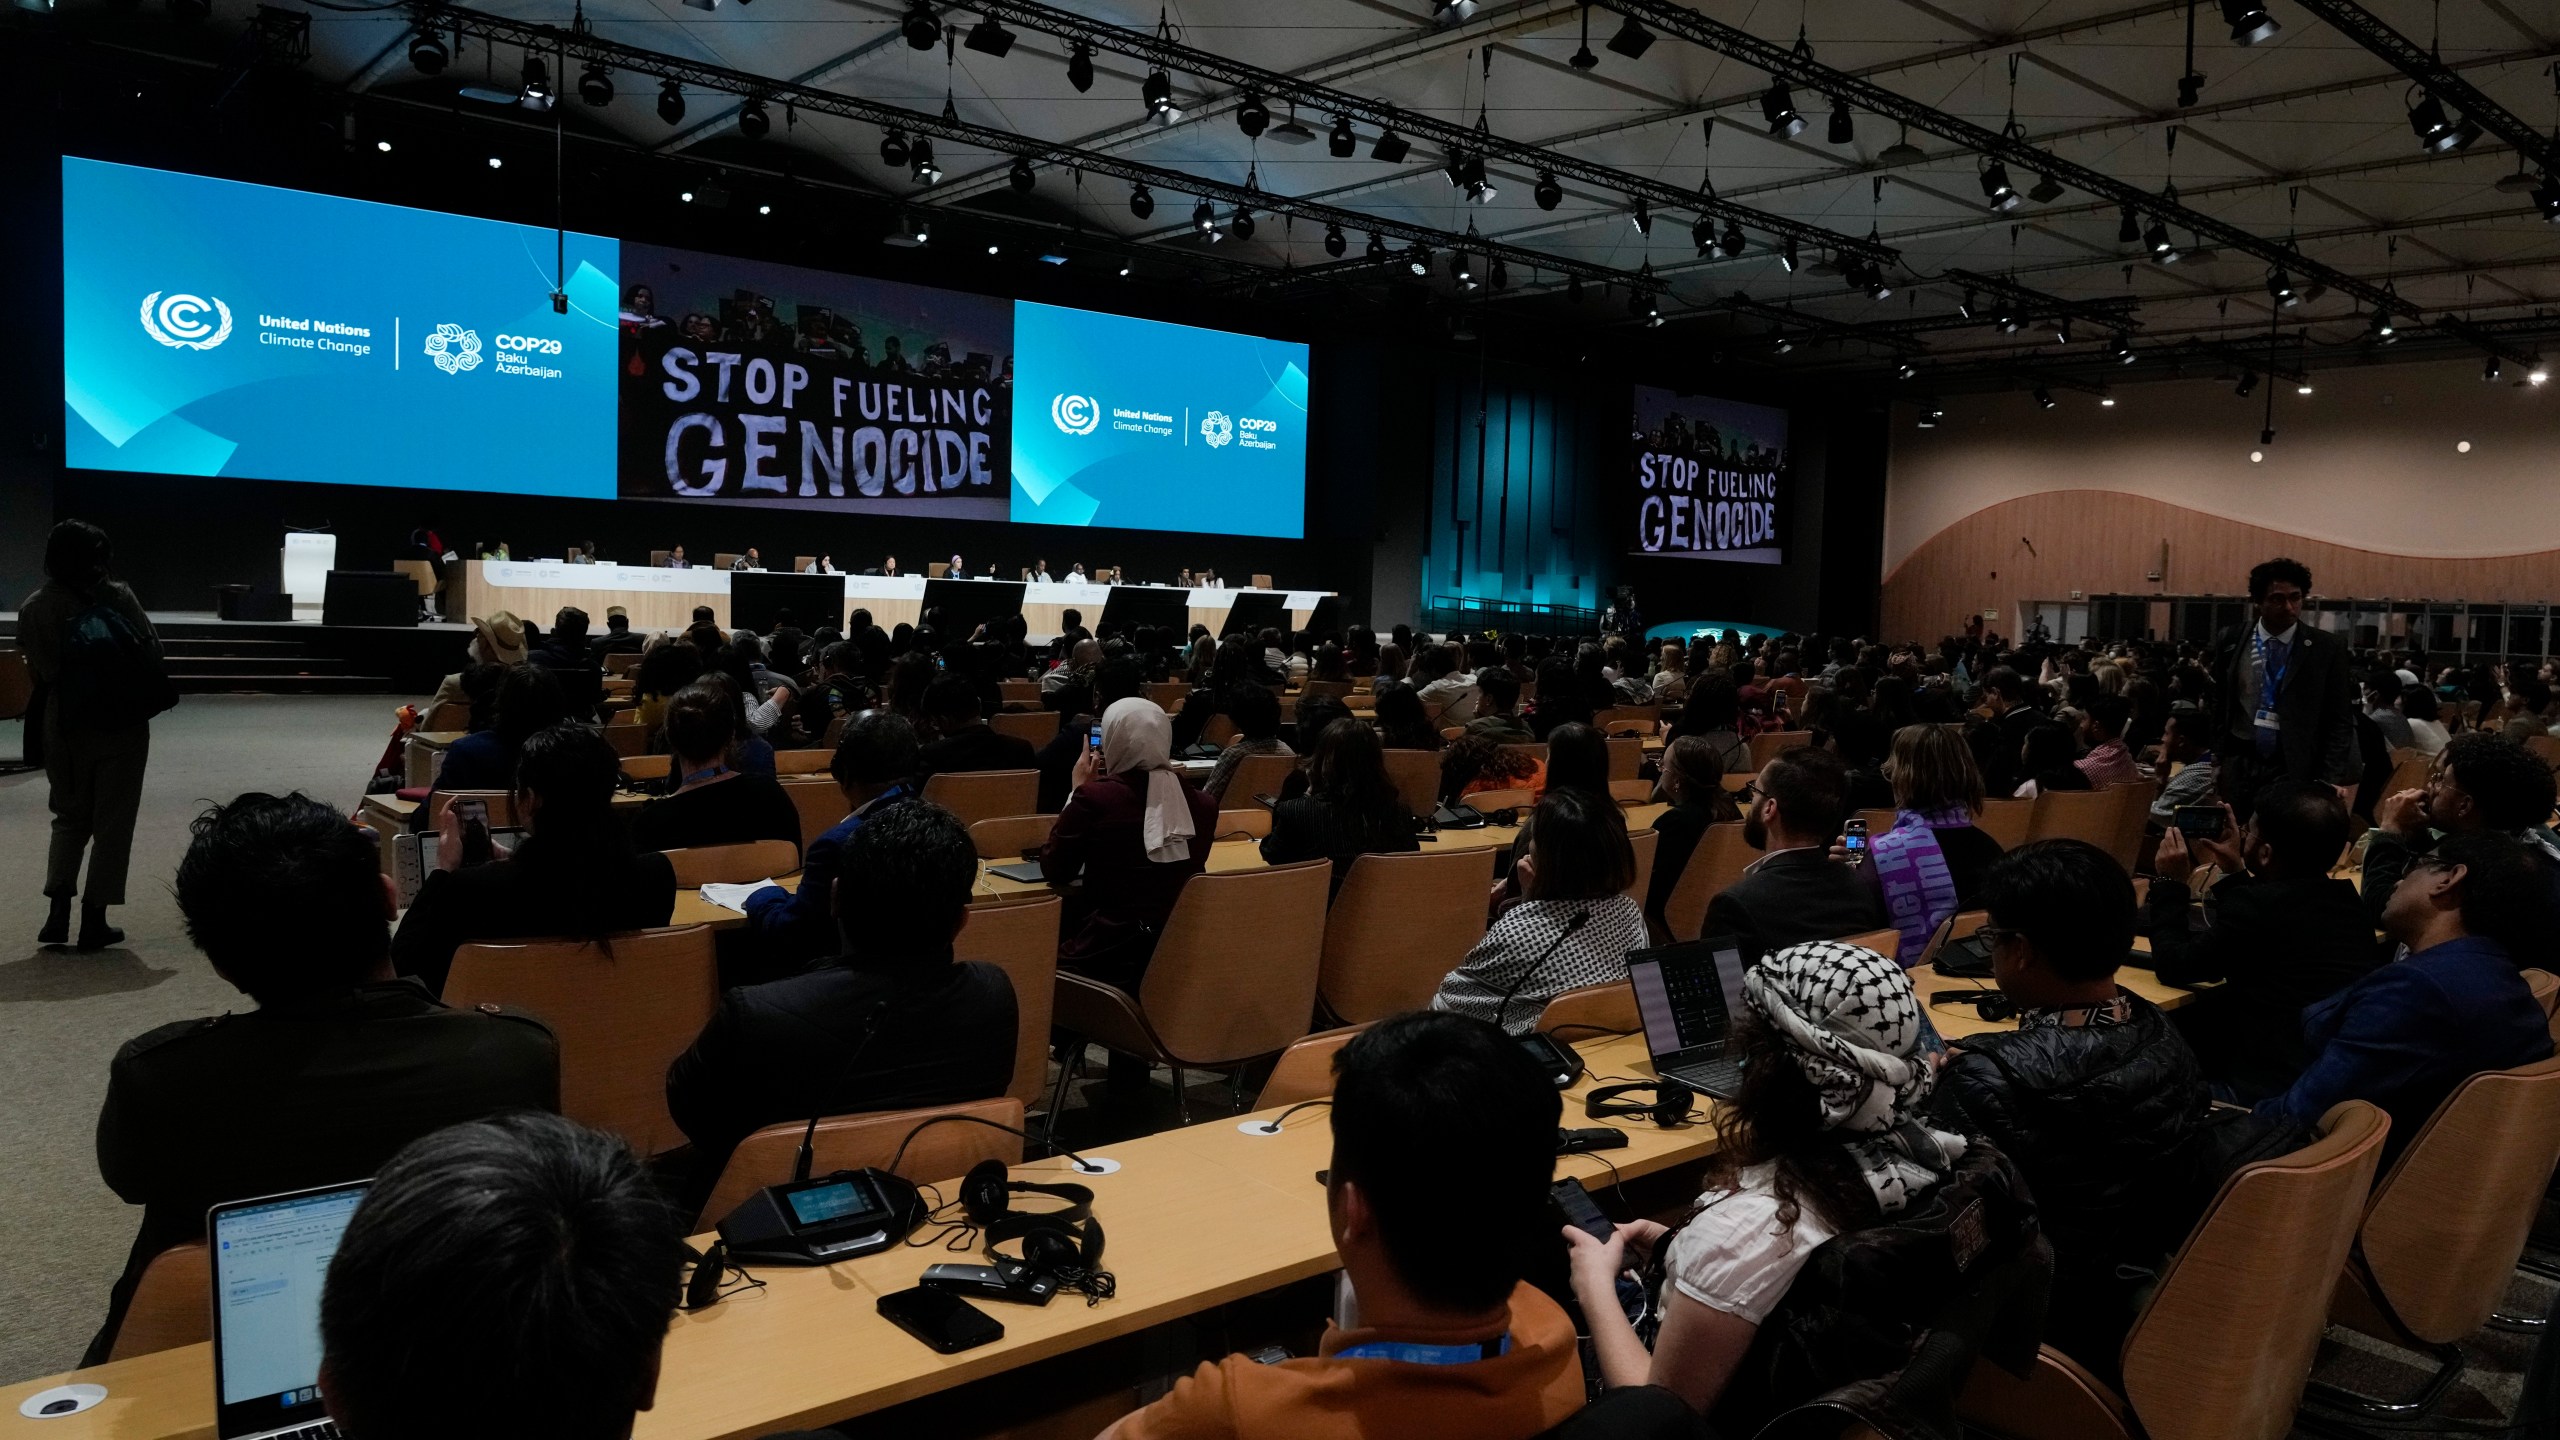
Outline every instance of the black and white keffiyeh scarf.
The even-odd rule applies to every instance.
[[[1767,1020],[1819,1094],[1825,1127],[1867,1137],[1844,1144],[1885,1215],[1899,1214],[1915,1196],[1944,1179],[1967,1149],[1963,1137],[1933,1129],[1920,1120],[1921,1107],[1934,1088],[1935,1070],[1920,1049],[1924,1018],[1908,975],[1894,961],[1864,948],[1835,941],[1816,941],[1788,947],[1765,957],[1745,975],[1746,1000]]]

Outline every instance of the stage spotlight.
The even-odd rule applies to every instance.
[[[1957,308],[1958,318],[1969,321],[1974,318],[1975,295],[1973,291],[1967,289],[1962,295]]]
[[[1364,251],[1364,259],[1374,262],[1385,259],[1389,252],[1381,234],[1370,231]]]
[[[1080,93],[1090,92],[1095,74],[1092,48],[1089,43],[1080,40],[1073,43],[1066,69],[1066,75],[1071,85]]]
[[[549,78],[546,64],[538,57],[528,54],[523,63],[518,104],[524,108],[538,111],[549,110],[556,97]]]
[[[1329,224],[1323,243],[1324,248],[1329,257],[1339,259],[1344,256],[1348,248],[1347,238],[1338,224]]]
[[[2178,255],[2165,221],[2155,218],[2144,231],[2143,242],[2155,260],[2161,263],[2175,263]]]
[[[2441,101],[2429,91],[2408,108],[2408,119],[2424,153],[2441,153],[2456,148],[2459,136]]]
[[[2049,175],[2040,174],[2038,182],[2028,193],[2028,199],[2040,204],[2050,204],[2064,195],[2066,189]]]
[[[1915,379],[1918,373],[1918,367],[1912,362],[1906,359],[1899,363],[1896,370],[1897,378],[1904,381]]]
[[[504,163],[501,157],[492,155],[487,160],[488,168],[495,170],[502,169]]]
[[[1018,156],[1010,168],[1008,179],[1012,189],[1017,193],[1026,194],[1032,191],[1037,183],[1037,173],[1028,156]]]
[[[1780,262],[1785,272],[1793,274],[1801,267],[1796,237],[1788,236],[1784,241],[1780,256]]]
[[[2024,322],[2017,314],[2004,305],[1997,314],[1995,320],[1995,326],[2003,335],[2015,335],[2024,329]]]
[[[939,182],[944,173],[935,160],[930,139],[919,137],[912,142],[912,163],[910,169],[911,177],[916,184],[929,186]]]
[[[927,222],[904,212],[899,212],[889,232],[884,238],[884,243],[906,248],[922,247],[930,241],[930,230]]]
[[[2052,323],[2052,330],[2057,344],[2068,345],[2073,340],[2070,320],[2067,316],[2056,318]]]
[[[979,23],[971,28],[963,40],[965,48],[995,58],[1003,58],[1013,46],[1017,38],[1014,33],[1004,27],[993,12],[983,14]]]
[[[1925,152],[1908,141],[1907,124],[1895,143],[1885,148],[1877,157],[1878,163],[1883,166],[1902,167],[1924,163],[1928,157]]]
[[[2532,191],[2532,197],[2546,223],[2560,224],[2560,180],[2546,172],[2537,187]]]
[[[2303,396],[2311,396],[2314,392],[2314,388],[2307,377],[2297,384],[2297,394]]]
[[[929,51],[939,43],[941,36],[941,24],[928,0],[913,0],[901,23],[901,32],[910,48],[919,51]]]
[[[2111,396],[2101,396],[2098,403],[2101,407],[2108,408],[2114,408],[2117,403],[2116,399]]]
[[[1833,107],[1829,118],[1826,139],[1831,145],[1846,145],[1854,142],[1855,136],[1854,120],[1848,106],[1834,96]]]
[[[1879,301],[1890,298],[1893,291],[1880,266],[1870,265],[1867,274],[1866,292],[1871,300]]]
[[[1192,222],[1195,230],[1204,235],[1214,234],[1216,221],[1214,207],[1208,199],[1202,197],[1196,205],[1192,217]]]
[[[1430,269],[1431,255],[1426,245],[1417,240],[1410,246],[1405,255],[1406,264],[1411,274],[1417,277],[1427,277]]]
[[[1124,260],[1117,266],[1116,275],[1121,278],[1127,278],[1131,275],[1133,267],[1131,262]]]
[[[2500,358],[2492,354],[2486,360],[2483,372],[2483,380],[2489,382],[2496,382],[2501,378],[2502,370]]]
[[[1626,17],[1620,31],[1607,42],[1606,48],[1630,59],[1639,59],[1655,42],[1656,37],[1631,14]]]
[[[2543,386],[2549,380],[2549,371],[2541,358],[2537,356],[2531,362],[2526,377],[2528,384],[2535,386]]]
[[[590,63],[583,71],[579,84],[579,92],[584,103],[593,108],[602,108],[610,105],[615,93],[609,70],[600,63]]]
[[[2040,409],[2048,410],[2055,408],[2056,402],[2048,388],[2041,384],[2034,386],[2032,394],[2034,400]]]
[[[1473,289],[1477,284],[1473,271],[1471,258],[1466,251],[1460,250],[1452,256],[1452,277],[1462,288]]]
[[[761,216],[770,216],[772,212],[772,207],[770,203],[760,203],[757,207],[757,213]]]
[[[378,152],[385,153],[390,153],[393,148],[392,142],[386,139],[377,141],[376,146]]]
[[[1540,170],[1533,191],[1533,199],[1541,211],[1553,211],[1559,205],[1563,195],[1562,188],[1551,170]]]
[[[2190,72],[2179,79],[2177,93],[2177,106],[2181,109],[2192,109],[2200,102],[2202,86],[2207,78],[2199,73]]]
[[[1382,163],[1399,164],[1407,158],[1411,148],[1409,142],[1390,128],[1381,131],[1371,150],[1371,158]]]
[[[449,60],[449,52],[444,41],[432,31],[420,30],[413,35],[408,52],[411,65],[422,74],[432,76],[442,73]]]
[[[1761,106],[1769,135],[1774,138],[1791,138],[1803,131],[1808,123],[1793,105],[1789,87],[1781,80],[1774,80],[1761,97]]]
[[[1253,214],[1249,209],[1239,206],[1233,213],[1229,226],[1229,235],[1239,241],[1250,240],[1257,228],[1257,223]]]
[[[1507,290],[1509,283],[1507,265],[1503,258],[1497,256],[1492,259],[1489,269],[1489,282],[1492,288],[1497,291]]]
[[[2273,37],[2282,29],[2281,25],[2269,15],[2265,6],[2255,0],[2220,0],[2224,18],[2229,25],[2232,42],[2245,46],[2253,46]]]
[[[1257,138],[1268,128],[1271,116],[1267,105],[1259,94],[1248,91],[1235,116],[1239,130],[1248,138]]]
[[[1747,238],[1738,221],[1729,217],[1722,238],[1722,249],[1727,257],[1738,257],[1742,255],[1747,245]]]
[[[1717,241],[1713,217],[1702,215],[1694,221],[1692,228],[1693,241],[1697,255],[1704,258],[1716,247]]]
[[[1180,112],[1174,105],[1172,99],[1172,85],[1169,73],[1159,67],[1151,69],[1142,84],[1142,103],[1150,116],[1168,124],[1180,119]]]
[[[680,85],[675,79],[668,79],[662,82],[661,93],[657,102],[657,112],[666,124],[673,125],[680,123],[685,116],[687,105]]]
[[[910,162],[910,149],[908,140],[901,130],[891,129],[884,133],[879,148],[879,156],[884,165],[894,169],[905,169]]]
[[[1472,17],[1479,8],[1479,0],[1433,0],[1432,10],[1434,19],[1443,24],[1460,23]]]
[[[1652,218],[1646,202],[1642,197],[1637,197],[1630,215],[1630,222],[1640,235],[1649,237],[1652,226]]]
[[[751,97],[742,105],[737,118],[738,129],[746,139],[761,139],[769,133],[771,121],[760,100]]]
[[[2128,244],[2139,243],[2141,236],[2140,218],[2132,206],[2124,206],[2121,212],[2118,239],[2119,243]]]
[[[1936,429],[1943,419],[1944,413],[1942,408],[1936,401],[1923,401],[1919,407],[1916,428],[1923,429]]]
[[[2245,369],[2235,387],[2234,394],[2241,398],[2247,398],[2253,394],[2259,382],[2259,375],[2252,369]]]
[[[2300,302],[2302,297],[2292,284],[2286,271],[2280,266],[2270,271],[2266,281],[2266,288],[2272,300],[2281,308],[2295,308]]]
[[[1143,220],[1152,216],[1155,202],[1151,192],[1145,183],[1141,182],[1134,185],[1128,202],[1132,215]]]
[[[1357,137],[1349,118],[1338,115],[1328,135],[1328,153],[1335,158],[1350,158],[1356,153]]]
[[[2377,307],[2371,325],[2372,334],[2376,340],[2382,343],[2395,343],[2398,334],[2396,324],[2388,307]]]
[[[2115,337],[2108,351],[2109,357],[2120,365],[2132,365],[2138,357],[2128,335],[2120,334]]]
[[[2016,208],[2020,202],[2020,196],[2010,183],[2003,164],[1992,159],[1979,174],[1978,183],[1989,207],[1996,212],[2005,213]]]
[[[1657,298],[1648,294],[1643,309],[1644,317],[1647,328],[1660,328],[1664,322],[1664,318],[1660,312]]]
[[[985,252],[990,257],[1001,255],[1001,247],[999,242],[990,240],[986,245]]]

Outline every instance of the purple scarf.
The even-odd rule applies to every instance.
[[[1974,820],[1962,807],[1938,812],[1898,811],[1894,827],[1884,835],[1871,837],[1870,850],[1875,876],[1883,892],[1889,922],[1901,933],[1896,960],[1906,968],[1916,963],[1939,922],[1958,908],[1953,879],[1934,833],[1939,828],[1965,828]]]

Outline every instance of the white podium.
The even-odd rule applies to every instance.
[[[292,597],[294,619],[318,621],[322,614],[329,572],[335,568],[336,537],[329,533],[288,532],[284,536],[280,559],[280,591]]]

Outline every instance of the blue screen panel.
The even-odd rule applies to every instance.
[[[615,387],[618,244],[576,232],[566,236],[568,314],[551,310],[556,236],[545,229],[67,157],[63,167],[66,462],[78,468],[610,498],[615,492]]]
[[[1016,377],[1013,425],[1011,519],[1025,522],[1301,538],[1304,530],[1309,351],[1303,344],[1018,301],[1014,329]]]

